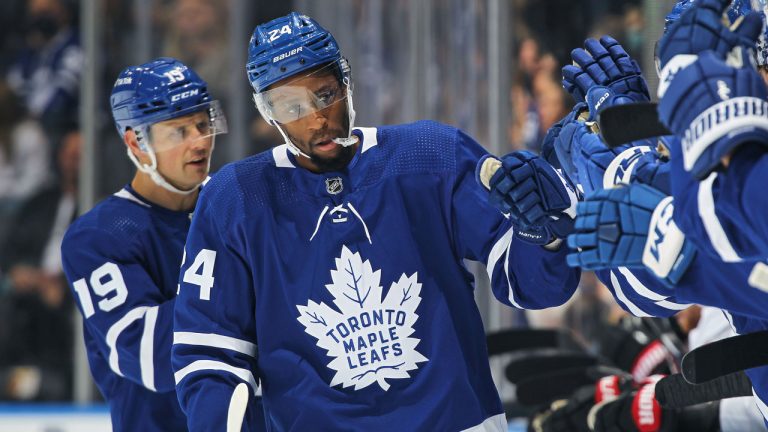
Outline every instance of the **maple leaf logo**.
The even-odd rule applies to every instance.
[[[333,296],[335,308],[309,300],[306,306],[296,305],[299,312],[297,319],[304,327],[307,333],[317,339],[317,346],[324,349],[332,359],[327,366],[337,372],[329,385],[333,386],[341,384],[345,389],[352,386],[358,390],[376,383],[385,391],[391,386],[386,380],[410,378],[409,371],[416,369],[418,364],[429,360],[415,349],[420,340],[411,336],[414,332],[414,325],[420,316],[415,313],[421,299],[417,272],[409,276],[402,274],[399,280],[392,283],[383,301],[380,283],[381,270],[374,271],[369,261],[363,261],[359,253],[353,253],[344,245],[340,257],[335,259],[336,269],[331,270],[332,283],[325,286]]]

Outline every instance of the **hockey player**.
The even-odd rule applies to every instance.
[[[505,417],[490,374],[482,324],[473,297],[473,278],[463,263],[464,258],[485,263],[495,295],[503,303],[520,308],[541,308],[562,304],[575,290],[580,272],[567,269],[559,241],[573,223],[567,213],[576,198],[551,166],[529,154],[514,154],[502,160],[502,168],[491,182],[495,202],[510,211],[509,220],[489,203],[489,194],[475,179],[475,168],[486,151],[462,131],[433,122],[355,129],[349,69],[332,35],[310,18],[294,13],[256,27],[250,42],[247,70],[259,112],[285,136],[286,144],[225,167],[203,189],[189,233],[175,312],[175,331],[187,337],[173,346],[172,357],[179,398],[192,430],[213,430],[226,418],[226,403],[237,384],[262,382],[266,418],[273,430],[507,430]],[[528,244],[514,236],[513,222],[544,245]]]
[[[226,122],[217,102],[208,94],[206,82],[185,65],[171,58],[161,58],[145,64],[126,68],[119,76],[113,88],[110,101],[117,130],[137,171],[131,183],[76,220],[67,231],[62,246],[63,267],[83,317],[83,330],[92,376],[109,405],[114,431],[186,431],[186,419],[177,400],[170,358],[173,339],[172,327],[179,268],[191,216],[201,185],[208,176],[215,135],[226,132]]]
[[[692,260],[692,246],[679,241],[676,251],[669,249],[673,235],[661,238],[655,255],[648,252],[647,242],[652,211],[664,196],[660,194],[645,215],[635,211],[634,224],[629,224],[627,206],[618,200],[612,208],[610,202],[602,201],[601,208],[590,202],[580,206],[576,235],[569,239],[570,244],[580,248],[578,253],[568,258],[575,264],[598,270],[598,276],[605,281],[619,303],[632,313],[641,316],[645,313],[664,316],[676,312],[676,304],[672,300],[702,303],[728,309],[751,317],[735,317],[734,324],[743,333],[762,328],[766,315],[764,311],[768,297],[761,292],[744,289],[754,270],[766,267],[762,262],[733,266],[703,255]],[[598,136],[587,130],[584,122],[580,122],[572,115],[549,138],[553,149],[544,153],[557,153],[558,160],[566,173],[575,178],[585,192],[599,191],[605,187],[614,187],[617,183],[640,182],[667,189],[669,183],[664,173],[670,170],[666,164],[660,164],[652,149],[637,151],[637,147],[629,146],[611,150],[600,143]],[[574,50],[575,65],[564,67],[564,84],[573,94],[580,90],[588,103],[584,108],[595,112],[596,105],[616,103],[619,98],[636,98],[643,86],[633,82],[639,74],[639,69],[634,70],[623,52],[610,37],[599,41],[588,40],[586,50]],[[668,286],[642,277],[642,270],[636,267],[649,261],[656,265],[650,268],[658,273],[661,266]],[[756,370],[750,374],[760,396],[764,398],[764,371]],[[599,196],[625,194],[623,190],[599,192]],[[622,273],[630,284],[625,284],[616,278],[616,273]],[[591,229],[596,225],[600,227],[599,235]],[[669,220],[672,215],[671,209],[662,223]],[[646,226],[638,226],[637,221],[646,221]],[[636,294],[629,302],[627,293]],[[610,281],[606,280],[606,272],[610,273]],[[734,277],[743,283],[733,283]],[[635,267],[632,271],[621,266]]]
[[[737,7],[744,19],[733,31],[721,23],[719,18],[729,2],[724,0],[707,0],[693,5],[660,41],[658,50],[662,71],[659,111],[660,119],[682,139],[672,149],[673,192],[676,209],[675,219],[687,236],[701,249],[729,262],[759,259],[768,257],[768,226],[764,218],[754,216],[764,214],[767,204],[763,178],[768,170],[765,146],[768,141],[768,121],[766,116],[768,91],[764,82],[768,51],[765,38],[765,1],[737,1],[732,8]],[[756,46],[757,52],[757,71],[750,52]]]

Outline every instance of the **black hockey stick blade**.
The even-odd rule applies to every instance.
[[[638,140],[672,134],[659,120],[656,103],[642,103],[616,105],[603,109],[598,115],[598,123],[601,136],[608,147],[612,148]]]
[[[572,395],[574,391],[580,387],[588,385],[594,386],[599,379],[605,376],[626,373],[618,369],[607,366],[592,366],[568,368],[532,376],[524,379],[517,384],[515,389],[518,402],[523,405],[536,406],[548,404],[555,400],[566,398]]]
[[[567,330],[555,329],[509,329],[487,334],[486,339],[489,357],[501,354],[513,352],[526,349],[543,348],[566,348],[579,349],[580,345],[575,341],[571,333]]]
[[[752,396],[752,386],[750,380],[742,370],[734,373],[722,376],[702,384],[691,384],[686,381],[681,374],[673,374],[662,379],[655,385],[655,396],[660,405],[666,408],[680,408],[728,398],[744,396]]]
[[[687,353],[683,358],[681,368],[685,380],[693,384],[699,384],[736,372],[752,368],[768,365],[768,330],[727,338],[701,346]]]
[[[516,384],[525,379],[532,376],[550,373],[555,370],[559,370],[571,368],[593,366],[599,364],[599,359],[588,353],[573,351],[553,349],[536,349],[538,350],[522,351],[515,353],[505,369],[505,375],[508,380],[514,384]]]

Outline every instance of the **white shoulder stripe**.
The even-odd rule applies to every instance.
[[[197,360],[185,367],[175,373],[174,377],[177,385],[187,376],[195,372],[207,370],[218,371],[223,371],[231,373],[250,385],[253,389],[254,395],[260,395],[260,389],[252,372],[242,368],[238,368],[219,361],[209,360]]]
[[[129,192],[127,189],[121,189],[121,190],[113,194],[114,196],[128,200],[139,204],[145,207],[151,207],[150,205],[142,201]]]
[[[713,172],[709,177],[699,183],[698,198],[698,211],[710,240],[713,247],[724,262],[739,262],[741,259],[732,246],[723,228],[720,223],[715,211],[714,199],[712,189],[713,184],[718,174]]]
[[[276,166],[282,168],[295,168],[294,164],[293,164],[288,156],[288,143],[274,147],[272,150],[272,154],[275,161]]]
[[[364,153],[371,148],[378,144],[377,139],[377,127],[359,127],[355,128],[361,132],[363,136],[363,146],[360,153]]]
[[[201,346],[205,346],[230,350],[245,354],[252,357],[256,357],[256,345],[250,342],[227,336],[210,333],[178,332],[174,332],[174,336],[173,345],[181,344]]]

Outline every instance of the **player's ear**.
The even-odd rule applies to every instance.
[[[142,150],[138,141],[138,138],[136,134],[132,129],[128,128],[125,132],[123,136],[123,140],[129,151],[131,151],[136,157],[140,159],[146,156],[146,152]]]

